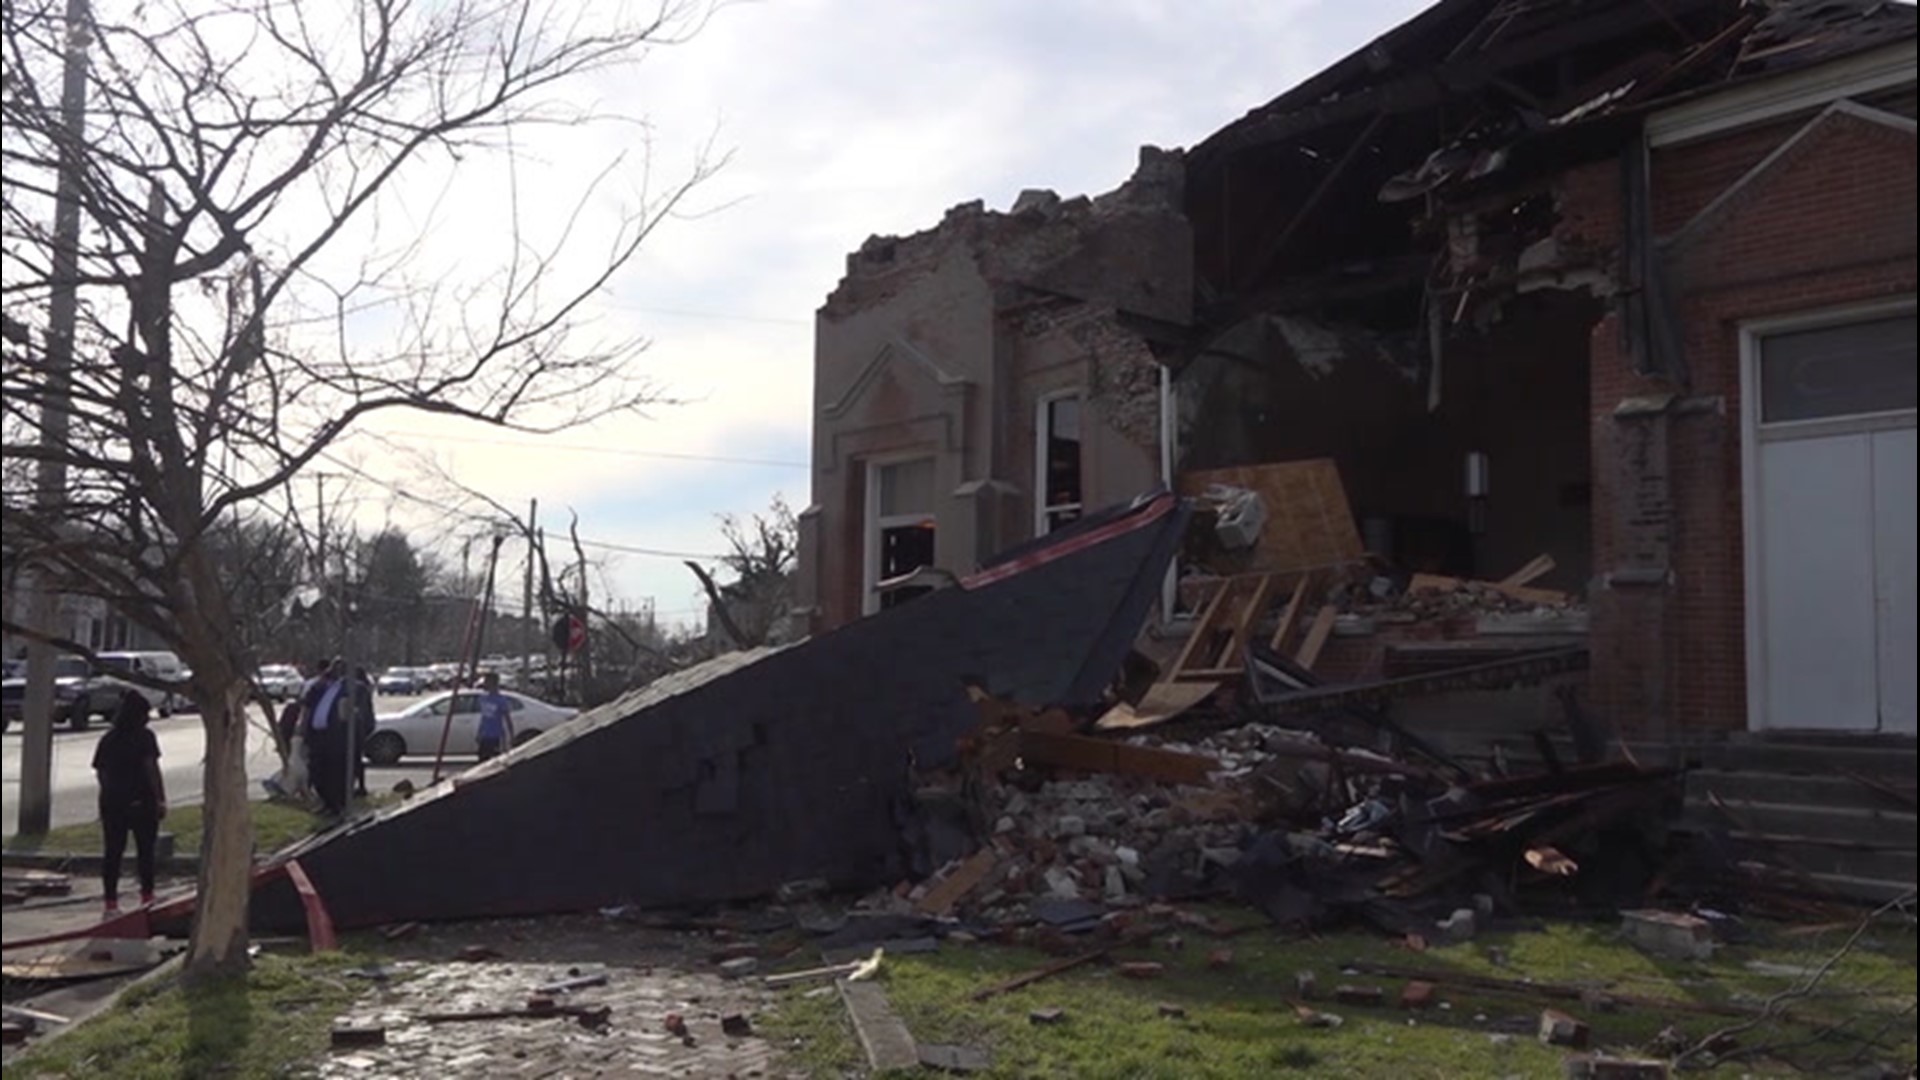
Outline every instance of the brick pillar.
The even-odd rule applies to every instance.
[[[1597,563],[1591,598],[1594,702],[1618,730],[1660,740],[1673,736],[1673,551],[1675,514],[1669,453],[1671,393],[1625,398],[1597,422],[1593,460],[1597,498],[1595,515]]]

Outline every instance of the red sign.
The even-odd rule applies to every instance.
[[[575,615],[566,615],[557,620],[550,629],[550,638],[556,647],[568,653],[578,652],[586,643],[587,629],[585,621]]]

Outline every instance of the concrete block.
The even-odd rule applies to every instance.
[[[1655,910],[1638,910],[1622,912],[1622,927],[1627,940],[1639,948],[1652,954],[1674,959],[1709,959],[1712,953],[1713,937],[1711,924],[1705,919],[1693,915]]]
[[[1576,1054],[1564,1059],[1564,1080],[1669,1080],[1670,1071],[1666,1062],[1653,1059],[1633,1059],[1584,1054]]]
[[[1364,986],[1344,984],[1335,988],[1335,999],[1343,1003],[1355,1005],[1380,1006],[1384,1000],[1384,990],[1377,986]]]
[[[1541,1012],[1538,1033],[1539,1041],[1546,1045],[1563,1046],[1582,1050],[1589,1045],[1591,1035],[1588,1025],[1559,1010],[1547,1009]]]

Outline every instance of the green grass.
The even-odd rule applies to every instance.
[[[1543,1004],[1558,1007],[1590,1023],[1598,1049],[1639,1053],[1670,1023],[1693,1040],[1738,1021],[1728,1018],[1501,995],[1439,991],[1451,1008],[1412,1014],[1394,1006],[1402,979],[1339,974],[1350,961],[1588,986],[1648,998],[1757,1004],[1789,985],[1790,979],[1754,973],[1744,965],[1750,960],[1813,966],[1837,949],[1844,931],[1760,947],[1728,947],[1704,964],[1655,960],[1618,941],[1612,928],[1555,923],[1542,932],[1499,935],[1416,954],[1364,932],[1305,940],[1261,930],[1223,942],[1192,932],[1179,952],[1151,945],[1116,952],[1115,960],[1160,960],[1168,970],[1158,981],[1129,981],[1107,966],[1090,965],[984,1002],[970,1001],[972,991],[1049,963],[1053,958],[1031,950],[982,946],[945,947],[940,953],[887,958],[883,978],[895,1008],[920,1041],[982,1046],[995,1056],[994,1076],[1145,1077],[1339,1076],[1408,1079],[1474,1076],[1558,1076],[1565,1051],[1540,1045],[1532,1030]],[[1867,1061],[1914,1061],[1913,936],[1906,928],[1890,927],[1839,964],[1802,1011],[1806,1023],[1771,1024],[1742,1036],[1743,1046],[1805,1040],[1824,1022],[1852,1018],[1860,1031],[1899,1014]],[[817,1077],[859,1071],[864,1062],[837,994],[809,998],[791,989],[761,1029],[791,1048],[794,1064]],[[1294,973],[1314,970],[1322,996],[1312,1006],[1343,1017],[1339,1028],[1306,1028],[1293,1010]],[[1836,1067],[1858,1044],[1819,1041],[1792,1050],[1795,1062],[1816,1072]],[[1388,1005],[1370,1009],[1326,1000],[1341,982],[1382,986]],[[1728,1077],[1790,1071],[1782,1062],[1763,1060],[1727,1063],[1699,1075]],[[1028,1013],[1043,1006],[1065,1009],[1065,1023],[1036,1027]],[[1231,970],[1209,970],[1206,953],[1225,944],[1235,952]],[[1185,1009],[1183,1020],[1160,1016],[1162,1002]],[[1490,946],[1505,951],[1506,967],[1493,964]]]
[[[138,987],[105,1013],[29,1051],[6,1067],[7,1076],[61,1078],[115,1077],[119,1080],[177,1080],[185,1077],[274,1078],[286,1075],[290,1066],[326,1053],[332,1021],[366,988],[354,986],[338,973],[365,960],[336,953],[294,957],[264,955],[256,959],[247,980],[192,988],[170,981]]]
[[[278,801],[260,801],[251,803],[252,823],[256,852],[272,852],[318,831],[326,820],[299,805]],[[103,838],[99,821],[56,828],[39,837],[8,836],[5,846],[7,851],[22,853],[99,854],[103,849]],[[161,823],[162,830],[174,834],[176,855],[198,856],[202,842],[204,811],[200,804],[170,808],[167,818]],[[354,801],[356,809],[378,806],[390,801],[393,796],[378,795]]]

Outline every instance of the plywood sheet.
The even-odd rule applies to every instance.
[[[1288,462],[1188,472],[1180,477],[1180,494],[1196,497],[1215,484],[1246,488],[1259,494],[1268,515],[1248,563],[1235,568],[1241,572],[1298,570],[1359,560],[1364,550],[1335,461],[1324,458]]]

